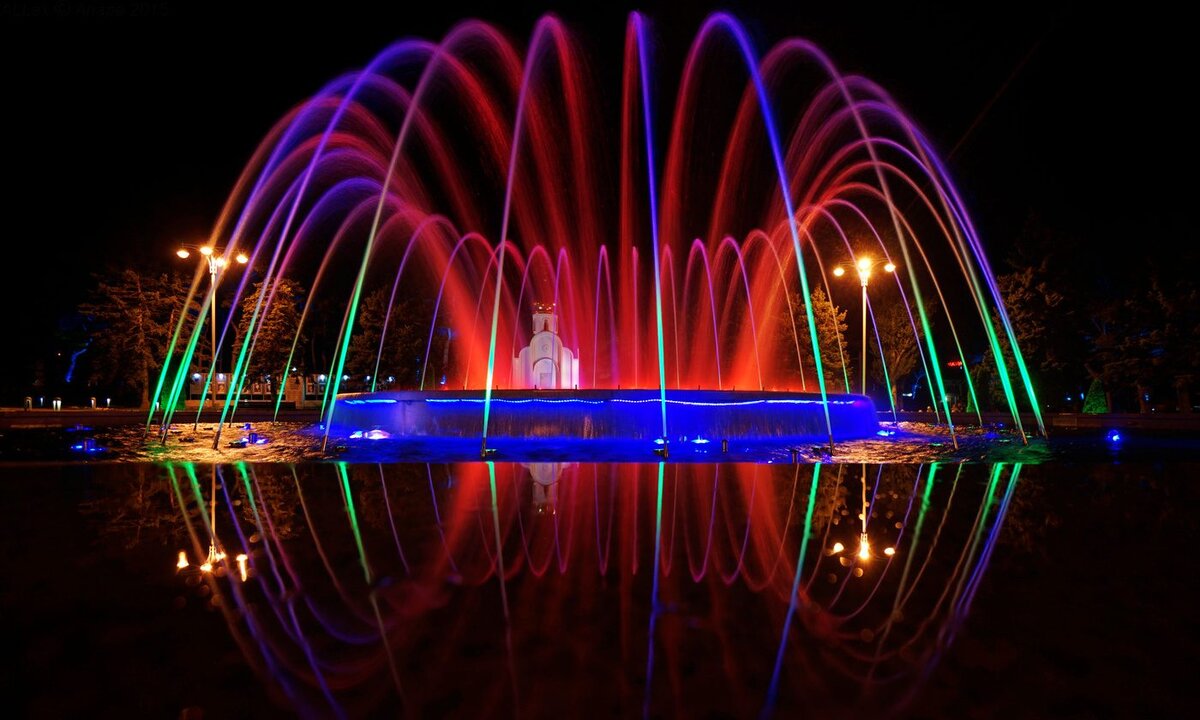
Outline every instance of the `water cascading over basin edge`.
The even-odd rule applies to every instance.
[[[659,422],[660,402],[658,390],[618,390],[564,391],[494,391],[488,437],[510,439],[605,440],[655,441],[663,438]],[[752,441],[796,442],[826,440],[828,433],[821,396],[816,393],[737,391],[669,390],[666,399],[670,421],[668,442],[716,443],[731,438]],[[392,436],[468,438],[482,435],[482,392],[458,391],[435,392],[399,391],[352,394],[339,396],[333,416],[333,435],[347,436],[356,431],[380,429]],[[853,395],[829,395],[828,400],[833,433],[837,441],[873,436],[878,426],[874,405],[869,398]]]

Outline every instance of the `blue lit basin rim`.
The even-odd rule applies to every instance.
[[[488,438],[508,440],[636,440],[652,442],[662,439],[661,399],[658,389],[628,390],[493,391]],[[668,443],[741,442],[820,442],[829,440],[820,394],[811,393],[758,391],[666,390]],[[331,438],[363,437],[372,430],[382,431],[392,438],[478,438],[482,437],[484,397],[482,391],[398,391],[339,395],[334,412]],[[878,431],[876,411],[871,399],[858,395],[829,395],[829,413],[835,441],[870,437]]]

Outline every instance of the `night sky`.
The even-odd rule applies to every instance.
[[[25,394],[33,359],[71,351],[57,340],[61,319],[86,296],[93,271],[109,266],[170,267],[177,243],[205,238],[231,185],[256,144],[277,118],[340,72],[363,66],[390,41],[403,36],[440,37],[459,19],[475,16],[490,20],[515,38],[527,39],[539,14],[553,9],[577,31],[592,56],[602,94],[615,99],[627,7],[606,3],[603,10],[514,3],[424,3],[417,13],[406,3],[387,3],[393,10],[341,15],[298,13],[284,4],[272,12],[220,11],[211,2],[192,10],[117,1],[101,4],[113,17],[80,17],[84,3],[0,3],[0,52],[5,98],[0,116],[6,191],[2,193],[4,273],[0,288],[0,402]],[[1178,108],[1195,90],[1190,31],[1182,21],[1145,3],[1130,4],[1122,16],[1102,16],[1085,5],[1013,4],[948,12],[890,4],[792,2],[781,5],[723,4],[746,22],[760,50],[789,35],[803,35],[823,46],[844,71],[867,74],[888,89],[950,158],[950,165],[997,268],[1030,214],[1097,249],[1090,262],[1113,275],[1142,271],[1147,263],[1195,264],[1195,231],[1189,222],[1197,151],[1192,117]],[[657,31],[658,121],[663,125],[686,47],[708,10],[698,3],[642,3]],[[126,15],[147,11],[159,17],[132,19]],[[1116,254],[1104,249],[1115,242],[1128,249]],[[280,17],[303,30],[284,31]]]

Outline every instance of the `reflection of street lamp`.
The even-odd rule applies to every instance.
[[[194,567],[204,574],[209,574],[213,573],[217,565],[226,559],[227,555],[223,552],[217,552],[214,547],[210,546],[209,555],[202,564],[195,566],[191,565],[184,550],[179,551],[176,565],[177,571],[182,572]],[[243,553],[234,556],[240,580],[244,582],[248,579],[247,555]]]
[[[217,308],[216,289],[218,272],[224,269],[228,263],[224,248],[207,245],[182,244],[175,253],[180,259],[187,259],[191,254],[191,250],[196,250],[207,261],[210,278],[211,297],[211,344],[212,371],[217,370],[217,359],[216,355],[217,339],[216,329],[217,325],[216,312]],[[238,264],[245,265],[249,259],[245,253],[238,253],[234,259]]]
[[[863,395],[867,394],[866,384],[867,364],[867,290],[870,277],[873,269],[882,265],[884,271],[891,273],[895,271],[896,267],[892,262],[873,260],[868,256],[863,256],[856,261],[855,265],[862,289],[862,365],[861,374],[862,380],[861,391]],[[837,277],[842,277],[845,273],[845,268],[838,266],[833,269],[833,274]]]
[[[216,470],[215,465],[212,470],[211,502],[209,518],[211,534],[208,553],[204,561],[195,567],[202,573],[209,574],[213,572],[217,565],[226,560],[227,556],[225,552],[218,548],[218,541],[216,531]],[[241,553],[235,557],[240,579],[244,582],[247,578],[247,554]],[[179,550],[176,565],[177,572],[182,572],[192,567],[185,550]]]
[[[861,490],[861,528],[859,538],[859,545],[853,555],[863,564],[875,556],[872,551],[867,529],[867,523],[869,508],[867,497],[867,473],[866,464],[862,463]],[[830,550],[830,554],[839,555],[846,551],[846,547],[840,542],[835,542]],[[890,546],[883,549],[883,556],[890,558],[896,553],[895,548]],[[845,566],[850,564],[850,559],[843,555],[839,560]]]

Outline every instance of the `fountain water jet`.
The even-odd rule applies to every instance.
[[[820,326],[810,298],[815,287],[834,295],[825,273],[841,257],[867,251],[901,259],[892,299],[872,297],[872,303],[904,302],[933,407],[951,428],[952,389],[938,356],[953,346],[972,407],[980,407],[963,343],[984,343],[1015,427],[1024,435],[1022,412],[1031,412],[1041,429],[1038,403],[979,238],[957,191],[925,135],[881,88],[861,77],[843,74],[815,44],[785,39],[760,57],[736,18],[716,13],[697,32],[679,81],[661,166],[657,150],[652,35],[644,17],[634,12],[626,25],[617,138],[609,138],[594,78],[570,31],[551,14],[540,19],[525,53],[493,27],[477,21],[462,22],[440,42],[404,41],[390,47],[363,70],[338,78],[281,120],[255,152],[213,230],[211,242],[249,255],[264,288],[236,333],[231,313],[217,342],[238,344],[221,420],[231,418],[247,382],[271,376],[278,407],[300,351],[323,363],[322,415],[327,435],[352,424],[436,434],[430,408],[454,408],[453,433],[478,432],[483,452],[502,424],[504,437],[593,437],[598,422],[623,438],[726,437],[715,429],[741,424],[757,436],[828,440],[865,436],[875,430],[873,399],[849,395],[849,351],[838,329]],[[558,398],[504,386],[512,360],[496,348],[526,345],[529,304],[552,300],[562,316],[562,336],[579,362],[580,389]],[[403,374],[384,360],[389,330],[398,298],[436,298],[416,376],[407,381],[425,395],[343,394],[352,378],[367,377],[365,390],[378,391],[381,376]],[[201,316],[179,320],[156,392],[162,423],[169,424],[191,373],[207,369],[205,396],[215,368],[196,368],[195,350],[212,302],[193,285]],[[286,362],[255,355],[285,278],[311,283]],[[373,357],[351,358],[364,297],[375,288],[390,294]],[[335,339],[321,347],[301,347],[325,301],[344,309]],[[555,401],[558,426],[512,420],[515,402],[531,410]],[[647,392],[657,400],[657,419],[632,412],[599,422],[594,408],[641,407]],[[462,394],[424,388],[439,327],[446,338],[434,372]],[[377,411],[385,405],[422,409],[420,423]],[[883,365],[891,348],[864,324],[862,342],[875,341]],[[248,272],[236,290],[240,300],[251,286]],[[925,305],[925,296],[942,300],[936,311]],[[745,425],[747,407],[763,416]],[[615,183],[605,170],[616,160]],[[717,423],[705,433],[699,418]],[[826,355],[832,333],[837,353]]]

